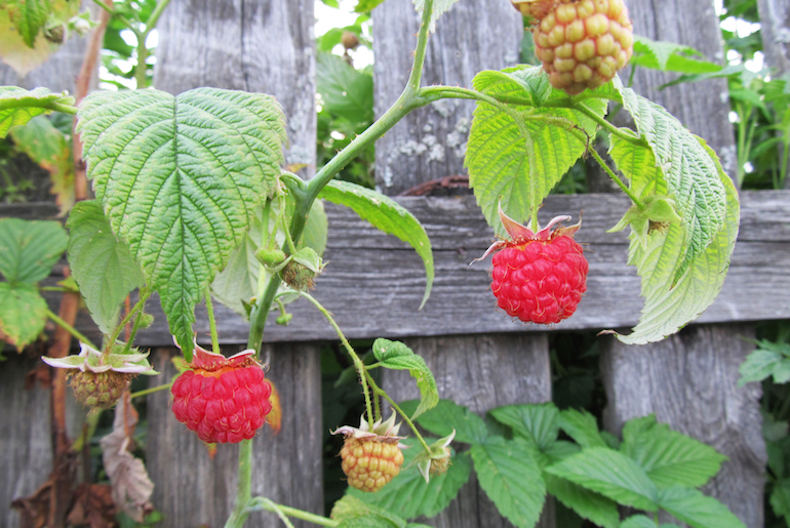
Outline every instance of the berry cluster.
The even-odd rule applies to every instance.
[[[340,452],[342,463],[342,468],[348,479],[349,485],[357,489],[367,492],[375,492],[379,490],[397,476],[404,459],[401,451],[398,447],[397,442],[387,442],[374,438],[366,438],[360,439],[348,436]]]

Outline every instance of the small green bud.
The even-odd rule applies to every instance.
[[[154,321],[154,317],[152,314],[144,313],[140,316],[140,328],[148,328],[152,325]]]
[[[288,325],[292,318],[293,318],[293,314],[291,313],[284,313],[279,316],[275,319],[276,324],[284,326]]]
[[[269,266],[273,266],[283,262],[286,258],[286,254],[279,248],[268,249],[264,248],[260,248],[255,252],[255,256],[262,265]]]

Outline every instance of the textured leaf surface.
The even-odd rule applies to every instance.
[[[331,514],[331,518],[340,522],[338,528],[342,527],[351,528],[406,528],[406,521],[395,515],[375,505],[366,503],[354,496],[347,494],[344,497],[337,501],[333,507]]]
[[[472,464],[468,453],[455,453],[446,474],[432,477],[428,484],[415,467],[408,467],[422,448],[415,440],[407,440],[402,442],[411,446],[403,451],[404,457],[403,469],[394,479],[377,493],[365,493],[350,487],[348,493],[368,504],[372,504],[391,511],[397,511],[402,518],[411,519],[421,516],[433,517],[439,514],[457,496],[459,489],[470,479]],[[426,439],[428,443],[432,443],[432,439]]]
[[[648,511],[655,511],[659,508],[656,502],[658,490],[642,468],[633,461],[620,453],[611,449],[599,447],[592,447],[571,456],[556,464],[545,468],[546,472],[565,479],[601,494],[621,504],[631,506]]]
[[[515,433],[533,442],[540,451],[544,450],[556,442],[559,431],[559,411],[552,402],[538,404],[529,404],[505,406],[493,409],[489,412],[496,420],[512,428]]]
[[[47,277],[66,249],[68,237],[60,223],[53,221],[30,221],[14,218],[0,219],[0,271],[9,283],[35,283]]]
[[[580,516],[591,521],[597,525],[606,528],[616,528],[620,527],[619,514],[617,503],[602,495],[569,481],[547,473],[544,477],[548,492],[566,506],[574,511]],[[654,524],[651,528],[655,528]]]
[[[71,212],[67,225],[70,232],[68,255],[71,270],[94,320],[104,334],[109,334],[113,329],[120,311],[120,305],[131,291],[145,283],[141,270],[130,254],[129,248],[115,238],[99,204],[95,201],[84,201],[77,204]]]
[[[34,286],[27,283],[20,283],[13,285],[6,282],[0,282],[0,330],[4,335],[3,339],[13,345],[19,350],[36,340],[43,330],[47,316],[47,303]]]
[[[584,152],[589,136],[595,135],[596,123],[576,110],[557,108],[559,104],[569,103],[569,97],[562,91],[552,91],[541,68],[508,69],[503,72],[482,72],[475,77],[473,84],[476,89],[499,100],[513,100],[529,106],[509,107],[504,109],[485,102],[477,102],[470,133],[465,162],[477,200],[489,224],[500,234],[505,234],[496,211],[500,202],[505,213],[520,222],[528,218],[532,210],[540,205],[559,180]],[[584,104],[601,117],[605,114],[606,104],[603,100],[593,99]]]
[[[707,496],[695,489],[676,487],[660,491],[658,498],[659,506],[681,521],[694,528],[745,528],[745,524],[739,519],[724,505],[714,498]]]
[[[677,527],[677,525],[663,523],[656,527],[656,522],[652,519],[644,515],[636,515],[628,518],[620,525],[620,528],[670,528]]]
[[[634,119],[638,132],[647,142],[666,181],[667,192],[675,201],[679,213],[683,220],[683,251],[673,270],[673,282],[680,278],[687,270],[695,259],[703,254],[728,220],[728,196],[722,179],[720,166],[702,143],[661,106],[635,94],[631,89],[623,87],[618,78],[615,83],[621,93],[624,105]]]
[[[676,486],[699,487],[707,483],[719,470],[721,465],[727,458],[711,447],[685,435],[671,430],[667,424],[657,424],[654,414],[650,416],[631,420],[626,423],[623,429],[623,441],[620,451],[639,464],[655,484],[660,488]]]
[[[474,444],[471,449],[471,453],[478,479],[481,487],[496,506],[500,513],[518,528],[531,528],[537,523],[544,505],[546,489],[544,482],[540,475],[540,469],[532,454],[530,447],[523,439],[504,440],[503,438],[492,436],[484,444]]]
[[[715,236],[712,243],[700,254],[693,257],[687,270],[673,286],[673,282],[677,277],[676,270],[680,269],[688,254],[684,251],[685,243],[685,224],[672,223],[664,233],[657,229],[648,235],[647,247],[643,248],[635,237],[631,237],[629,263],[636,266],[642,281],[642,295],[645,299],[645,304],[638,324],[629,335],[617,337],[626,344],[643,344],[660,340],[673,333],[695,319],[713,302],[723,285],[738,232],[740,217],[740,206],[736,189],[727,175],[722,171],[717,159],[711,158],[719,169],[719,179],[726,192],[727,213],[723,227]]]
[[[329,52],[319,52],[316,56],[316,72],[318,91],[326,108],[335,116],[345,119],[352,123],[368,123],[374,121],[373,106],[373,78],[371,74],[358,71],[341,57]]]
[[[403,343],[380,338],[374,342],[372,347],[374,355],[384,368],[399,370],[408,370],[416,382],[421,395],[420,404],[412,414],[411,419],[415,419],[427,410],[436,406],[439,402],[439,396],[435,378],[422,357],[416,354]]]
[[[346,181],[332,180],[322,190],[319,196],[331,202],[349,207],[353,210],[362,218],[381,231],[391,234],[410,244],[422,259],[426,270],[426,289],[420,308],[424,305],[430,294],[434,277],[434,265],[431,244],[427,234],[421,224],[410,212],[388,197],[370,189]]]
[[[284,118],[277,102],[269,95],[206,88],[199,88],[176,96],[154,90],[96,92],[84,99],[79,115],[79,131],[84,142],[89,176],[94,181],[94,189],[115,234],[128,243],[133,256],[142,265],[149,287],[158,292],[171,329],[188,357],[191,352],[195,305],[202,299],[205,288],[228,262],[233,250],[241,243],[258,206],[275,191],[283,160],[282,145],[286,138]]]
[[[781,342],[777,343],[766,340],[761,340],[757,349],[748,355],[746,359],[739,368],[741,378],[738,382],[738,387],[750,382],[762,381],[770,376],[774,377],[774,383],[781,384],[790,381],[790,344]]]
[[[37,116],[29,121],[25,126],[14,128],[10,133],[17,150],[25,153],[33,161],[49,172],[52,184],[51,193],[56,195],[56,201],[60,209],[61,215],[65,215],[74,204],[74,165],[71,145],[71,141],[44,116]]]
[[[37,88],[31,91],[13,86],[1,86],[0,91],[0,138],[4,138],[12,127],[26,124],[34,117],[42,114],[49,113],[61,106],[70,106],[74,104],[74,98],[64,93],[51,93],[47,88]]]
[[[451,400],[441,399],[437,406],[420,415],[417,421],[421,427],[440,438],[448,436],[454,429],[457,433],[453,441],[465,443],[484,443],[489,434],[485,421],[466,407],[457,404]],[[408,414],[413,412],[419,403],[416,399],[401,403],[401,408]]]
[[[584,448],[593,447],[608,447],[599,430],[596,419],[593,415],[586,411],[580,411],[573,409],[568,409],[560,412],[559,424],[560,428],[581,446]]]

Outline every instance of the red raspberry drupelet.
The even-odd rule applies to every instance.
[[[177,378],[171,389],[174,399],[172,409],[177,419],[197,434],[200,439],[208,443],[237,443],[254,437],[258,429],[262,427],[272,407],[269,399],[272,391],[271,384],[264,379],[263,369],[254,359],[254,351],[246,350],[229,358],[207,351],[196,345],[191,370],[186,371]]]
[[[567,216],[555,217],[546,228],[535,233],[506,216],[500,207],[500,218],[512,239],[494,242],[483,257],[495,251],[492,261],[492,291],[497,299],[497,304],[511,316],[516,317],[522,321],[543,324],[553,324],[569,317],[574,313],[586,289],[586,278],[589,267],[582,248],[572,237],[581,225],[562,227],[549,231],[553,225],[571,218]]]

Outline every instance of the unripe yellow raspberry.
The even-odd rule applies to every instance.
[[[349,435],[346,439],[340,453],[342,461],[342,468],[347,477],[350,486],[365,492],[375,492],[391,481],[393,477],[397,476],[403,463],[403,455],[396,442],[384,442],[376,438],[359,438]]]
[[[624,0],[559,0],[533,27],[533,37],[536,55],[540,59],[552,85],[556,88],[565,90],[570,95],[577,95],[587,88],[596,88],[610,81],[618,71],[626,65],[631,57],[633,49],[632,26]]]

